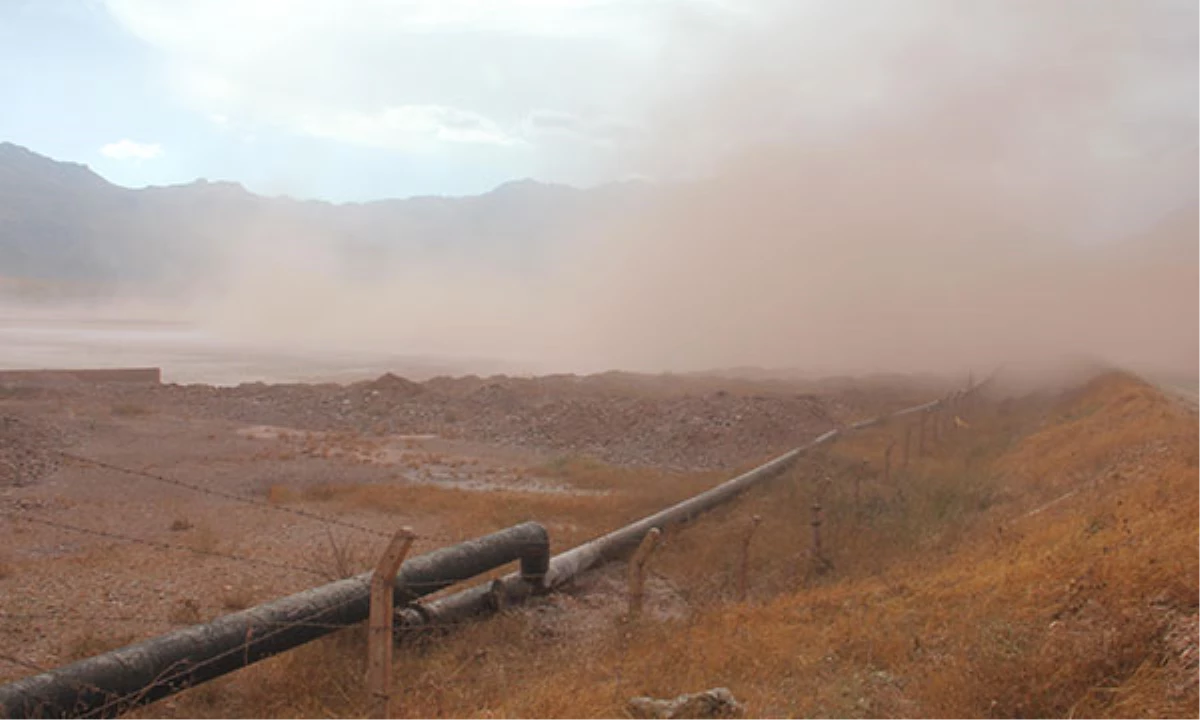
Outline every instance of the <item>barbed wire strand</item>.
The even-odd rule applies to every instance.
[[[62,451],[54,451],[60,456],[79,463],[187,489],[196,492],[269,510],[297,516],[331,525],[335,525],[381,537],[391,538],[391,533],[301,509],[274,504],[247,496],[204,487],[199,485],[143,470],[139,470]]]
[[[196,492],[257,507],[268,510],[290,514],[326,524],[367,533],[373,536],[390,539],[394,532],[380,530],[311,511],[266,502],[248,496],[207,488],[163,475],[118,465],[63,451],[54,451],[60,456],[76,462],[187,489]],[[418,533],[414,539],[418,541],[437,542],[456,544],[472,539],[478,536],[464,536],[457,534],[433,533]]]
[[[239,495],[213,490],[145,471],[135,470],[60,451],[62,456],[75,461],[172,485],[198,492],[280,512],[284,512],[331,525],[337,525],[379,536],[390,536],[385,532],[294,508],[282,507]],[[76,527],[44,519],[18,515],[13,513],[1,513],[9,517],[94,535],[132,542],[162,549],[179,550],[299,571],[324,577],[325,573],[306,568],[211,551],[130,537],[104,531]],[[102,713],[109,708],[136,699],[154,685],[175,680],[184,674],[218,661],[235,652],[245,652],[249,645],[248,641],[245,647],[233,648],[172,675],[169,668],[149,686],[138,691],[112,700],[94,711]],[[323,613],[334,611],[357,600],[348,599],[334,605],[322,608],[299,620],[283,624],[278,628],[256,639],[261,642],[288,629],[301,625],[312,625],[311,619]],[[470,620],[451,621],[435,621],[419,628],[426,630],[442,630],[468,624]],[[45,671],[31,663],[0,654],[1,659],[40,671]],[[316,624],[322,627],[341,629],[351,626],[346,624]],[[420,535],[417,539],[434,540],[434,535]]]
[[[240,555],[124,535],[119,533],[91,528],[87,528],[45,518],[0,510],[0,516],[20,521],[43,525],[73,532],[101,537],[150,547],[159,550],[167,550],[185,552],[301,573],[321,578],[329,582],[356,577],[370,571],[366,569],[361,573],[344,577],[313,568]],[[431,587],[441,589],[467,581],[473,578],[462,578],[449,585],[443,580],[435,580],[405,583],[405,587],[421,590]],[[519,548],[539,548],[542,544],[534,542],[517,544]],[[481,575],[499,570],[494,568],[479,574]],[[515,563],[519,559],[515,559],[504,565]],[[0,610],[0,618],[4,618],[4,613]]]
[[[147,546],[160,550],[180,551],[297,572],[323,577],[328,575],[312,568],[200,548],[135,537],[98,529],[82,527],[40,517],[4,511],[0,511],[0,516],[35,524],[39,524],[64,530]]]
[[[130,701],[135,701],[156,685],[165,684],[169,685],[199,669],[220,661],[231,655],[248,652],[251,642],[258,643],[265,641],[281,633],[298,626],[313,627],[318,626],[310,623],[311,619],[326,613],[335,611],[360,600],[356,598],[349,598],[329,606],[318,609],[300,619],[287,623],[263,635],[248,639],[245,643],[195,663],[189,663],[186,668],[170,674],[171,668],[167,669],[149,685],[140,689],[136,692],[120,696],[89,712],[88,716],[104,715],[109,708],[118,707]],[[351,627],[351,625],[336,625],[337,628]]]

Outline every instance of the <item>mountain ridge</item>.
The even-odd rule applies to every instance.
[[[358,203],[334,203],[326,200],[260,195],[235,182],[200,179],[182,184],[128,188],[108,181],[85,164],[58,161],[13,143],[0,141],[0,276],[114,287],[124,285],[178,288],[193,276],[209,277],[226,262],[231,247],[282,242],[281,238],[308,239],[334,250],[352,250],[377,265],[385,256],[410,261],[437,260],[448,254],[467,252],[480,256],[485,262],[523,272],[531,272],[562,237],[595,218],[612,214],[647,192],[647,184],[626,182],[585,189],[528,179],[513,180],[481,195],[389,198]]]

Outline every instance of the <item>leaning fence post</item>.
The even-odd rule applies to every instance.
[[[629,615],[631,619],[640,616],[642,607],[644,582],[644,568],[661,535],[661,530],[654,526],[646,534],[629,562],[628,574],[629,608]]]
[[[748,592],[748,577],[749,549],[753,535],[761,522],[762,518],[757,514],[752,516],[751,520],[751,524],[743,538],[739,570],[738,584],[739,600],[745,602]]]
[[[403,527],[395,533],[377,564],[371,579],[368,645],[368,670],[367,677],[370,702],[371,718],[391,718],[391,691],[393,637],[392,633],[394,589],[397,573],[416,536],[409,527]]]

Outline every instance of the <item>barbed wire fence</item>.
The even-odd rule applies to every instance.
[[[157,552],[187,554],[231,562],[258,570],[265,568],[301,576],[331,581],[350,574],[350,568],[335,560],[336,571],[272,559],[141,536],[69,522],[20,506],[17,510],[0,509],[0,516],[12,522],[47,528],[146,548]],[[325,529],[332,555],[340,552],[333,530],[348,531],[374,540],[391,538],[391,532],[305,509],[271,502],[267,500],[208,487],[169,476],[164,473],[129,467],[64,451],[53,451],[60,459],[77,466],[96,469],[129,479],[146,480],[274,514],[296,518],[316,524]],[[67,619],[90,623],[116,623],[147,627],[164,628],[182,624],[169,619],[134,615],[59,611],[51,613],[12,612],[0,607],[0,622],[61,622]],[[0,653],[0,662],[39,673],[47,671],[41,664],[7,653]],[[461,542],[462,537],[444,534],[423,532],[416,534],[416,539],[429,544]],[[345,625],[330,625],[329,629],[341,629]]]
[[[333,530],[350,531],[373,539],[392,538],[393,532],[264,499],[208,487],[169,476],[163,473],[128,467],[64,451],[55,451],[63,460],[82,467],[88,467],[130,479],[146,480],[282,516],[286,515],[323,526],[336,552]],[[71,523],[22,508],[18,511],[0,510],[0,516],[18,522],[145,547],[158,552],[184,553],[202,556],[255,568],[267,568],[310,577],[329,579],[329,572],[317,568],[244,554],[194,546]],[[168,619],[147,618],[143,615],[97,614],[75,614],[71,618],[96,623],[122,623],[136,626],[161,627],[177,624]],[[62,621],[63,613],[9,612],[0,608],[0,623],[7,621],[19,622]],[[329,625],[312,622],[321,612],[284,623],[277,629],[255,639],[260,641],[299,625],[339,629],[346,628],[344,624]],[[233,652],[243,652],[238,648],[190,665],[162,679],[169,683],[201,667],[219,662]],[[125,708],[137,704],[138,694],[134,693],[114,698],[93,713],[104,716],[115,708]],[[38,663],[8,654],[0,654],[0,661],[39,673],[46,670]],[[458,543],[465,538],[434,533],[416,533],[415,538],[430,543]],[[464,620],[446,621],[433,618],[423,628],[430,630],[449,630],[469,622]],[[913,418],[924,424],[926,417],[922,414]],[[908,454],[908,436],[905,436],[905,461]]]

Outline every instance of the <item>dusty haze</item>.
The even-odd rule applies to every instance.
[[[640,137],[612,150],[612,167],[658,179],[642,189],[650,200],[627,216],[597,218],[567,232],[533,272],[517,273],[471,254],[416,256],[375,268],[369,282],[341,272],[348,262],[327,239],[269,216],[248,224],[238,237],[225,238],[224,264],[187,307],[187,316],[218,337],[273,345],[501,358],[536,371],[691,370],[751,365],[840,372],[984,369],[1001,361],[1083,354],[1138,368],[1194,374],[1197,366],[1197,11],[1187,3],[934,2],[917,4],[761,3],[751,11],[678,19]]]

